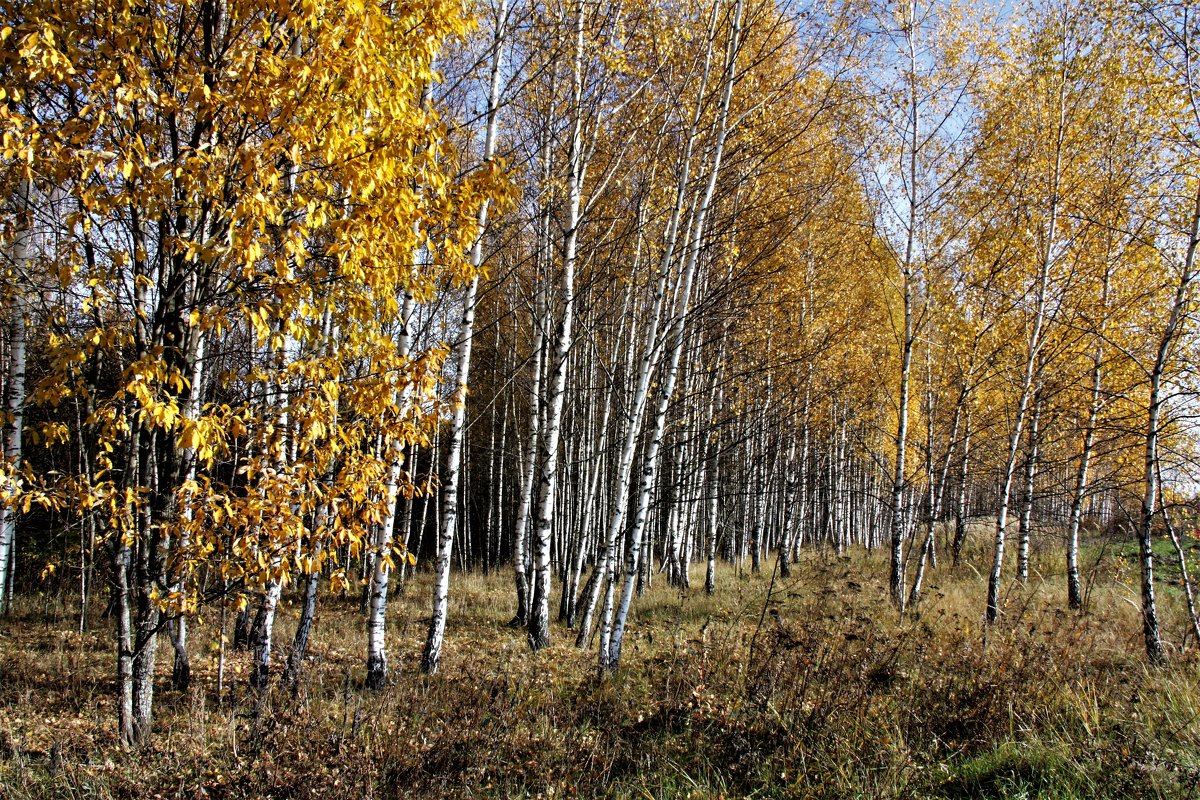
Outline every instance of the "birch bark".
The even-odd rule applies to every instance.
[[[470,257],[473,273],[463,301],[463,311],[457,348],[458,372],[455,393],[456,400],[443,487],[443,524],[439,533],[432,598],[432,615],[426,642],[421,661],[421,671],[427,675],[437,671],[443,646],[449,596],[449,582],[453,543],[458,524],[460,468],[466,435],[466,406],[474,332],[475,308],[479,282],[479,272],[483,262],[483,241],[487,230],[489,203],[485,200],[478,211],[477,230]],[[490,163],[494,158],[497,140],[501,77],[502,46],[506,33],[509,9],[508,0],[499,0],[491,58],[487,120],[483,157],[484,163]]]
[[[660,385],[654,426],[644,457],[641,487],[636,515],[631,529],[627,568],[619,606],[616,612],[607,657],[600,665],[605,669],[614,669],[619,666],[622,642],[634,591],[650,495],[655,477],[655,466],[679,369],[679,365],[685,339],[692,285],[699,261],[707,214],[712,201],[721,167],[728,125],[730,103],[737,78],[737,58],[740,50],[743,0],[734,0],[725,57],[725,74],[707,183],[704,194],[697,208],[689,238],[688,249],[674,316],[667,337],[672,346],[668,364]]]
[[[2,437],[5,479],[12,489],[15,482],[14,473],[20,469],[25,391],[27,339],[27,300],[23,290],[13,290],[8,324],[9,354],[5,384],[5,418]],[[27,272],[31,256],[31,241],[32,231],[31,186],[27,180],[21,180],[15,197],[17,225],[11,246],[12,267],[18,277]],[[16,510],[7,503],[0,503],[0,611],[7,613],[13,579],[12,566],[15,562],[13,554],[16,531]]]

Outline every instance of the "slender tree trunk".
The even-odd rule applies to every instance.
[[[129,579],[131,568],[131,548],[122,535],[116,535],[113,542],[114,554],[113,566],[114,572],[113,587],[116,629],[118,736],[124,746],[133,746],[139,741],[134,722],[133,674],[134,644],[130,599],[132,592]]]
[[[716,568],[717,552],[720,532],[719,519],[719,469],[720,435],[719,430],[715,426],[715,410],[723,401],[723,388],[717,379],[715,390],[710,396],[708,419],[714,428],[706,433],[706,454],[707,498],[708,508],[706,530],[706,565],[705,590],[707,594],[714,594],[716,587]]]
[[[905,609],[907,579],[905,574],[904,539],[906,524],[905,494],[906,490],[906,464],[912,355],[915,339],[913,307],[915,302],[913,294],[913,277],[918,215],[918,165],[920,152],[919,101],[916,74],[917,70],[915,5],[909,4],[905,30],[909,60],[910,94],[908,102],[909,128],[907,171],[908,213],[905,250],[900,266],[903,308],[903,322],[895,447],[896,452],[891,493],[892,500],[890,589],[892,601],[902,615]]]
[[[1078,610],[1082,608],[1082,591],[1078,559],[1079,537],[1083,505],[1088,489],[1089,470],[1099,415],[1102,406],[1103,362],[1104,352],[1102,334],[1093,355],[1091,397],[1085,429],[1082,450],[1069,512],[1067,563],[1068,593],[1068,604],[1071,609]],[[1111,275],[1110,263],[1106,262],[1102,293],[1102,308],[1106,311],[1108,306]]]
[[[939,479],[934,490],[934,478],[932,471],[929,477],[931,494],[930,499],[930,514],[927,535],[921,551],[917,572],[909,597],[909,606],[919,602],[926,565],[934,545],[934,531],[943,506],[943,500],[949,476],[949,470],[960,425],[971,390],[970,370],[961,388],[953,414],[950,433]],[[930,423],[929,443],[930,459],[932,459],[932,423]],[[932,400],[931,398],[929,412],[932,420]],[[972,369],[974,364],[974,353],[972,359]]]
[[[463,312],[457,349],[458,371],[455,395],[456,399],[443,488],[443,524],[439,534],[432,599],[432,612],[428,635],[421,662],[421,671],[428,675],[437,671],[443,646],[449,596],[449,582],[453,543],[458,522],[460,467],[467,432],[466,422],[467,389],[469,381],[479,274],[483,261],[483,239],[487,229],[489,205],[485,200],[478,213],[477,230],[471,253],[471,262],[474,274],[468,285],[463,302]],[[494,157],[497,139],[501,73],[502,45],[508,20],[508,0],[500,0],[492,49],[487,122],[484,150],[484,162],[490,164]]]
[[[1158,663],[1166,659],[1160,635],[1154,585],[1153,544],[1153,520],[1159,492],[1158,477],[1158,454],[1161,416],[1163,403],[1162,382],[1166,372],[1168,360],[1191,297],[1191,287],[1195,277],[1195,260],[1197,248],[1200,243],[1200,188],[1195,197],[1184,265],[1175,292],[1168,321],[1159,340],[1154,364],[1151,371],[1145,439],[1143,495],[1139,525],[1139,555],[1141,582],[1143,632],[1147,656],[1151,662]]]
[[[458,358],[458,372],[456,382],[456,400],[442,488],[442,520],[436,543],[435,575],[432,593],[432,614],[421,661],[421,671],[428,675],[437,671],[443,646],[448,611],[450,573],[453,555],[453,545],[458,521],[460,468],[466,429],[466,390],[469,374],[476,299],[479,279],[475,276],[469,283],[464,299],[463,312],[457,348]]]
[[[674,253],[686,205],[693,151],[697,137],[705,92],[710,74],[716,11],[715,4],[710,23],[709,36],[698,96],[682,157],[675,192],[675,206],[669,220],[645,334],[637,381],[624,416],[625,436],[616,466],[615,489],[611,498],[598,578],[592,583],[576,637],[576,646],[582,648],[588,644],[597,605],[601,592],[605,593],[598,660],[602,670],[608,662],[608,648],[611,637],[611,619],[614,582],[618,561],[618,548],[629,503],[633,466],[637,452],[637,445],[650,392],[650,380],[661,343],[659,333],[665,306],[667,286],[674,262]],[[662,142],[663,130],[655,142]]]
[[[559,323],[553,356],[550,391],[547,400],[547,414],[538,487],[539,495],[534,535],[534,576],[527,636],[531,647],[535,652],[549,645],[549,600],[551,588],[551,534],[558,481],[558,460],[567,377],[568,357],[572,343],[575,308],[575,269],[583,185],[587,165],[583,147],[583,84],[584,6],[581,0],[577,8],[575,26],[575,47],[572,72],[572,100],[573,110],[572,135],[568,160],[568,203],[561,285],[562,316]]]
[[[397,441],[391,444],[389,474],[384,491],[386,510],[385,518],[376,530],[374,545],[374,559],[368,588],[367,619],[367,653],[365,687],[380,690],[387,682],[386,629],[386,611],[391,572],[390,554],[395,536],[400,484],[403,478],[404,464],[404,445]],[[400,330],[397,343],[398,354],[403,361],[410,355],[412,341],[411,328],[415,299],[410,289],[405,294],[401,309]],[[407,402],[410,387],[406,386],[397,391],[396,403],[402,408]],[[299,663],[293,672],[290,658],[288,674],[294,680],[299,677]]]
[[[155,671],[160,617],[161,613],[153,593],[162,574],[162,549],[164,545],[159,529],[154,526],[153,503],[146,503],[139,511],[139,529],[135,545],[134,582],[136,604],[135,608],[133,660],[132,667],[134,725],[137,742],[147,744],[151,738]],[[143,427],[139,432],[138,476],[141,484],[157,490],[158,475],[154,475],[157,459],[155,433]]]
[[[282,582],[277,579],[271,579],[267,585],[255,615],[251,631],[251,644],[253,652],[253,661],[250,676],[251,687],[261,690],[266,688],[269,681],[270,663],[273,646],[273,634],[275,618],[282,589]],[[282,555],[277,552],[270,559],[273,570],[281,565]]]
[[[252,653],[252,663],[249,678],[250,685],[257,690],[265,690],[269,682],[270,664],[273,648],[274,623],[282,590],[282,582],[278,576],[286,554],[284,543],[270,543],[271,551],[265,556],[271,568],[271,575],[267,580],[254,619],[250,634]],[[268,445],[268,452],[273,452],[276,470],[283,474],[289,463],[289,450],[286,439],[289,428],[289,413],[286,387],[282,384],[272,389],[274,396],[271,403],[274,407],[276,439]],[[278,380],[285,381],[283,374],[296,342],[287,336],[277,354],[277,365]],[[259,524],[271,524],[266,519]]]
[[[542,392],[542,376],[547,359],[545,335],[549,313],[543,274],[544,270],[539,268],[535,284],[534,335],[532,350],[532,369],[529,405],[529,432],[524,464],[521,468],[521,487],[515,526],[513,563],[516,598],[516,612],[509,626],[522,627],[528,623],[530,598],[528,577],[529,559],[526,544],[534,490],[535,477],[538,473],[538,455],[541,444]],[[539,219],[537,252],[539,260],[548,262],[550,209],[547,201]],[[541,145],[542,185],[548,185],[551,173],[550,138],[547,133]],[[540,263],[541,268],[549,267],[547,263]]]
[[[966,511],[970,461],[971,437],[971,408],[968,404],[964,414],[964,431],[959,468],[959,484],[955,506],[955,531],[952,547],[953,563],[956,567],[960,561],[967,531],[967,516]]]
[[[700,256],[706,218],[720,171],[728,126],[728,118],[733,89],[737,75],[736,63],[741,44],[742,0],[735,0],[725,60],[725,77],[710,170],[704,195],[697,209],[689,239],[687,256],[673,325],[667,336],[668,341],[673,341],[669,362],[661,383],[654,428],[645,453],[641,488],[637,511],[630,534],[629,563],[608,647],[607,660],[601,663],[602,668],[614,669],[619,666],[623,636],[634,591],[650,493],[655,476],[655,469],[671,398],[673,394],[686,333],[686,324],[693,282]]]
[[[1035,391],[1035,395],[1028,433],[1028,438],[1021,511],[1018,532],[1018,576],[1023,584],[1027,583],[1029,568],[1029,558],[1033,503],[1039,444],[1038,434],[1041,405],[1040,393]]]
[[[615,380],[606,393],[600,428],[601,433],[599,443],[591,457],[592,467],[591,478],[585,498],[583,519],[581,524],[580,539],[567,588],[570,592],[566,614],[566,623],[569,628],[575,628],[578,611],[578,583],[587,553],[587,541],[591,533],[596,508],[598,504],[599,480],[606,471],[606,454],[608,450],[611,414],[615,396],[620,388]],[[627,291],[622,320],[629,319],[628,311],[632,297],[632,282]],[[641,254],[640,232],[634,260],[635,270]],[[631,357],[634,348],[630,345],[629,350]],[[639,226],[642,219],[639,212]],[[596,570],[601,568],[597,563]]]
[[[1161,356],[1151,376],[1150,400],[1145,439],[1145,465],[1142,504],[1139,525],[1139,560],[1141,587],[1143,635],[1148,659],[1155,664],[1165,660],[1165,653],[1160,636],[1154,584],[1153,531],[1153,518],[1159,490],[1157,478],[1159,422],[1162,400],[1160,387],[1162,374],[1161,364],[1165,361],[1165,347],[1160,352]],[[1161,341],[1169,344],[1169,337],[1165,336]]]
[[[1032,324],[1018,405],[1008,444],[1008,452],[998,505],[993,564],[990,574],[985,619],[987,624],[993,624],[999,616],[999,596],[1005,546],[1005,531],[1018,453],[1028,407],[1034,388],[1043,341],[1043,330],[1046,320],[1047,293],[1051,268],[1054,262],[1057,234],[1063,146],[1066,126],[1066,75],[1059,74],[1058,115],[1053,169],[1050,178],[1050,194],[1048,227],[1040,260]]]
[[[204,363],[205,343],[203,331],[195,330],[193,334],[191,360],[192,366],[187,397],[182,411],[184,419],[193,420],[197,418],[203,402]],[[172,685],[176,690],[186,691],[190,684],[190,661],[188,651],[188,615],[180,612],[174,621],[170,636],[175,655],[172,672]],[[184,481],[188,485],[195,481],[197,474],[197,455],[194,448],[182,448],[178,458],[184,466]],[[189,522],[192,518],[192,510],[188,502],[190,498],[183,498],[185,508],[176,511]],[[186,554],[190,541],[185,527],[178,544],[180,551]],[[173,581],[174,590],[183,594],[185,588],[180,581]]]
[[[284,671],[283,680],[286,685],[295,689],[298,685],[303,672],[303,664],[315,619],[320,578],[320,570],[314,570],[306,578],[300,618],[296,628]],[[368,682],[371,674],[368,670]]]
[[[3,428],[3,450],[5,481],[11,485],[16,482],[12,474],[20,469],[25,395],[27,324],[27,300],[25,288],[16,287],[12,293],[8,324],[9,350],[5,390],[6,421]],[[16,508],[8,503],[0,503],[0,611],[7,613],[12,592],[17,513]],[[19,275],[27,270],[31,255],[32,222],[31,217],[31,187],[27,180],[22,179],[18,188],[16,200],[17,229],[11,244],[12,269]]]

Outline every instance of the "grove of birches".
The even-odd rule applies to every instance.
[[[436,680],[479,643],[461,641],[462,581],[483,581],[504,607],[488,633],[511,660],[594,687],[619,686],[653,665],[629,650],[708,640],[710,622],[656,638],[638,612],[664,586],[679,608],[758,586],[741,649],[775,648],[799,624],[786,598],[864,591],[872,622],[860,636],[920,635],[935,595],[957,580],[963,643],[988,664],[1037,598],[1076,634],[1125,620],[1117,656],[1140,675],[1196,676],[1200,557],[1200,372],[1200,6],[1192,0],[392,0],[0,1],[0,387],[3,455],[0,480],[0,676],[22,643],[86,634],[104,656],[88,690],[114,759],[160,747],[161,714],[194,696],[227,708],[260,745],[306,678],[323,623],[340,617],[346,693],[369,701]],[[19,751],[11,717],[39,706],[29,692],[0,701],[0,738]],[[421,607],[414,624],[393,624],[400,598]],[[1176,738],[1196,743],[1198,707]]]

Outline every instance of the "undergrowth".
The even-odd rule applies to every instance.
[[[1166,667],[1150,668],[1140,656],[1136,605],[1119,579],[1097,586],[1085,615],[1067,613],[1060,579],[1035,573],[1028,586],[1010,585],[1002,624],[986,632],[980,624],[983,583],[970,568],[933,571],[925,600],[901,620],[887,602],[883,562],[865,554],[846,559],[815,555],[796,567],[790,580],[725,571],[716,594],[681,593],[658,582],[639,600],[619,673],[599,676],[593,651],[576,651],[572,634],[558,627],[551,648],[531,655],[520,631],[506,627],[511,611],[508,575],[458,577],[442,672],[420,677],[415,668],[425,624],[428,586],[420,576],[397,599],[389,622],[393,679],[381,693],[362,689],[363,622],[354,599],[323,600],[311,657],[295,693],[276,683],[262,699],[245,687],[245,654],[230,654],[227,693],[217,698],[215,672],[219,630],[211,614],[192,631],[194,687],[184,694],[168,690],[169,659],[161,657],[154,740],[150,748],[128,753],[115,743],[111,644],[106,621],[93,620],[93,633],[75,633],[67,598],[25,598],[0,630],[0,795],[6,798],[353,798],[549,796],[679,797],[1054,798],[1195,797],[1200,790],[1200,689],[1195,655],[1177,650]],[[1166,631],[1186,628],[1167,608]],[[291,641],[287,623],[280,625],[279,643]]]

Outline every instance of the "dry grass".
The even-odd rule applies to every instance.
[[[981,621],[983,585],[975,567],[931,571],[926,600],[901,621],[887,602],[881,556],[809,556],[788,581],[723,571],[716,596],[682,596],[659,581],[638,602],[620,674],[598,680],[593,653],[574,650],[570,633],[556,627],[554,646],[534,656],[507,622],[512,610],[508,576],[455,576],[450,630],[441,673],[429,679],[415,673],[427,612],[427,579],[419,576],[396,601],[390,620],[393,684],[379,694],[362,690],[364,627],[354,602],[324,599],[311,658],[298,695],[277,686],[261,706],[245,687],[244,654],[230,663],[231,692],[218,703],[215,691],[215,620],[207,617],[193,631],[194,688],[184,695],[166,690],[170,654],[163,647],[154,747],[130,754],[115,744],[111,673],[114,660],[107,625],[97,619],[95,633],[78,635],[62,601],[26,598],[14,617],[0,624],[0,798],[358,798],[428,796],[811,797],[1193,797],[1200,786],[1200,691],[1196,655],[1177,651],[1166,668],[1150,669],[1142,661],[1135,593],[1120,563],[1105,564],[1086,617],[1068,613],[1057,556],[1044,554],[1027,589],[1015,583],[1007,591],[1004,623],[984,638]],[[1175,637],[1185,628],[1169,596],[1164,630]],[[290,641],[291,605],[279,630],[280,642]]]

